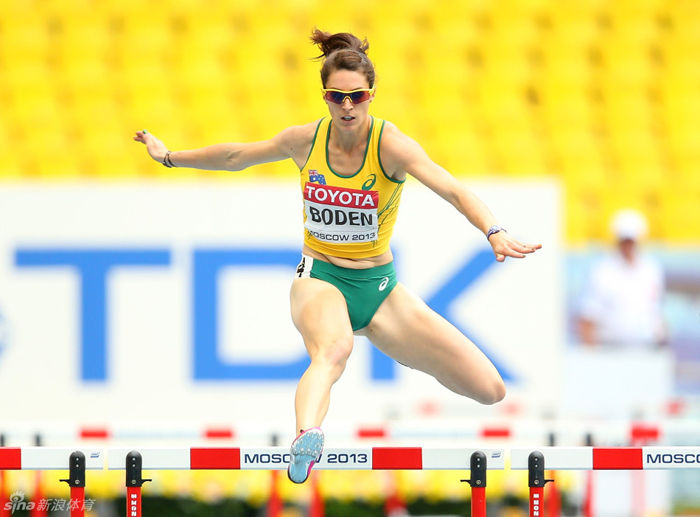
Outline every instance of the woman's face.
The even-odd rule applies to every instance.
[[[341,104],[336,104],[328,100],[324,100],[327,104],[335,126],[342,130],[352,131],[365,127],[368,114],[369,105],[375,95],[371,93],[369,100],[355,104],[351,101],[349,97],[345,97]],[[360,72],[347,70],[335,70],[329,76],[325,88],[338,90],[349,91],[361,89],[367,89],[370,87],[364,74]]]

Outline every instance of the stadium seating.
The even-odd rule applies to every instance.
[[[330,31],[348,30],[368,37],[379,80],[374,114],[391,120],[422,144],[434,159],[460,178],[555,178],[566,190],[566,234],[571,245],[606,238],[605,218],[623,203],[644,210],[651,218],[652,238],[671,243],[697,242],[700,228],[693,234],[677,223],[697,216],[700,205],[700,94],[700,4],[692,0],[502,0],[373,2],[353,10],[331,2],[267,0],[218,1],[162,0],[69,0],[60,3],[41,0],[7,0],[0,8],[0,181],[157,178],[236,177],[230,173],[165,170],[154,165],[130,139],[134,131],[146,127],[176,149],[197,147],[222,141],[247,141],[267,138],[287,126],[314,120],[326,112],[320,97],[319,63],[310,59],[318,53],[307,40],[313,26]],[[255,169],[252,174],[295,179],[294,165],[279,162]]]

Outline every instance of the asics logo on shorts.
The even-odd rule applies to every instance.
[[[386,288],[389,281],[389,278],[385,276],[379,286],[379,291],[383,291]]]

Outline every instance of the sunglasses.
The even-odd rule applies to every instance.
[[[324,99],[328,101],[339,105],[343,104],[346,98],[350,99],[351,103],[356,104],[369,100],[374,91],[373,87],[372,89],[359,89],[348,91],[333,89],[321,89],[324,95]]]

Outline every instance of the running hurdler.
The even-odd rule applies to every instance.
[[[505,385],[496,368],[470,340],[397,281],[389,245],[406,176],[410,174],[451,204],[486,236],[499,263],[507,257],[522,258],[540,248],[541,244],[524,244],[508,235],[479,197],[429,158],[420,145],[402,133],[394,124],[371,116],[368,109],[375,96],[375,69],[367,54],[369,44],[348,33],[329,34],[315,29],[311,39],[320,48],[322,93],[330,115],[318,121],[285,129],[269,140],[252,143],[225,143],[194,150],[170,152],[160,139],[145,131],[137,131],[134,139],[145,144],[151,157],[165,166],[237,171],[259,164],[291,158],[299,169],[304,207],[304,239],[301,260],[291,287],[291,313],[294,324],[302,336],[312,362],[298,383],[295,400],[297,438],[292,443],[288,476],[295,483],[304,483],[323,449],[324,437],[320,427],[329,407],[331,387],[340,378],[353,347],[354,334],[365,336],[380,350],[405,365],[433,376],[448,389],[484,404],[495,404],[505,397]]]

